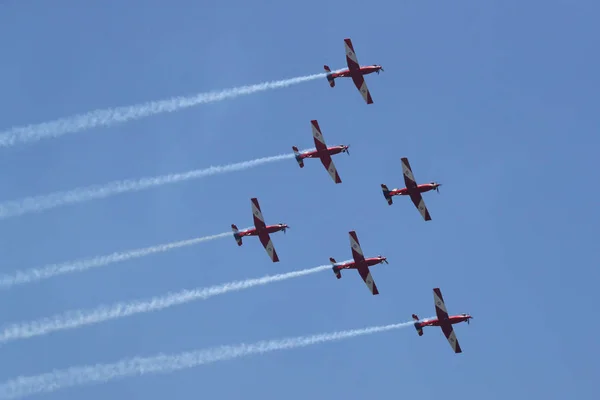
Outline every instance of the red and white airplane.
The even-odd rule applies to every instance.
[[[252,198],[251,201],[254,223],[255,228],[248,229],[240,232],[235,224],[231,225],[234,237],[239,247],[242,245],[242,237],[247,236],[257,236],[273,262],[277,262],[280,261],[273,245],[269,234],[280,231],[286,232],[289,227],[287,224],[282,223],[275,225],[266,225],[257,198]]]
[[[342,77],[351,77],[355,85],[365,100],[368,105],[373,103],[368,87],[363,76],[375,72],[379,74],[380,71],[384,71],[381,65],[360,66],[350,38],[344,39],[345,45],[346,59],[348,68],[340,71],[332,72],[328,65],[324,65],[324,68],[327,73],[327,79],[332,89],[335,85],[335,79]]]
[[[426,222],[432,219],[421,195],[421,194],[435,189],[439,194],[439,189],[440,183],[433,182],[417,185],[411,167],[407,158],[401,158],[404,179],[406,187],[401,189],[397,189],[389,190],[385,184],[381,184],[383,194],[389,205],[393,203],[392,197],[398,195],[408,195],[423,217]]]
[[[437,319],[424,320],[419,322],[415,322],[414,324],[419,336],[423,336],[423,326],[439,326],[442,330],[455,353],[461,353],[462,350],[457,339],[452,325],[466,321],[469,325],[470,321],[473,317],[468,314],[464,314],[449,316],[440,290],[439,288],[433,288],[435,308]],[[419,321],[418,315],[412,313],[412,317],[415,321]]]
[[[352,254],[354,261],[338,264],[334,258],[330,258],[330,261],[333,265],[333,272],[339,280],[341,277],[341,269],[356,269],[373,295],[379,294],[378,290],[370,272],[369,267],[384,262],[388,264],[387,258],[380,255],[376,257],[369,258],[365,258],[355,231],[350,231],[349,233],[351,249],[352,249]]]
[[[336,184],[342,182],[335,166],[331,158],[332,155],[344,152],[349,155],[348,145],[340,145],[332,147],[327,147],[319,126],[317,120],[312,120],[311,123],[313,136],[316,149],[317,150],[300,153],[296,146],[292,146],[296,160],[302,169],[304,166],[303,158],[320,158],[321,162]]]

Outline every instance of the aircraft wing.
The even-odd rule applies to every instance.
[[[406,157],[402,157],[401,160],[404,180],[405,184],[408,189],[416,189],[417,187],[416,181],[412,172],[412,170],[408,160]]]
[[[312,120],[311,123],[312,128],[312,132],[316,149],[318,151],[324,151],[328,148],[327,147],[322,134],[317,120]]]
[[[361,277],[373,295],[375,295],[379,294],[377,287],[370,273],[370,271],[368,267],[363,267],[365,268],[358,268],[358,271]]]
[[[358,263],[362,262],[365,260],[357,235],[355,231],[350,231],[349,233],[351,249],[352,249],[352,255],[355,262]]]
[[[320,159],[323,165],[330,175],[336,184],[342,182],[334,163],[330,155],[328,154],[323,154],[325,155],[321,155]]]
[[[326,153],[327,147],[322,134],[319,126],[317,120],[312,120],[311,122],[313,137],[316,149],[316,150],[320,152],[320,159],[325,168],[333,179],[335,183],[342,183],[341,179],[333,162],[330,155]]]
[[[254,223],[254,224],[257,229],[265,228],[266,226],[263,215],[261,211],[259,203],[257,199],[258,198],[252,198],[251,200]]]
[[[403,157],[401,161],[404,179],[407,189],[416,189],[417,185],[409,162],[407,158]],[[420,193],[416,192],[411,192],[410,196],[413,203],[423,217],[425,221],[431,220],[429,212]]]
[[[267,253],[274,263],[279,261],[279,259],[272,242],[269,234],[267,233],[260,233],[259,235],[259,239],[263,246],[267,252]]]
[[[439,321],[442,322],[448,318],[448,314],[443,297],[439,288],[433,288],[436,315]],[[455,353],[460,353],[462,352],[461,348],[457,339],[452,324],[440,324],[441,328],[448,341]]]
[[[435,288],[433,289],[434,297],[435,308],[437,319],[441,322],[442,322],[447,319],[448,319],[448,315],[444,301],[441,292],[439,288]]]
[[[361,68],[354,50],[353,45],[350,38],[344,39],[345,45],[346,59],[348,67],[351,72],[358,72]],[[368,105],[373,103],[368,87],[366,83],[363,75],[359,73],[352,74],[352,79],[355,85]]]
[[[431,220],[431,217],[422,197],[420,193],[411,193],[410,196],[411,200],[418,210],[423,217],[425,221],[427,221]]]
[[[373,102],[371,95],[363,75],[352,75],[352,80],[366,102],[368,104],[372,104]]]
[[[459,343],[457,339],[452,325],[450,324],[446,324],[448,325],[442,325],[441,328],[448,341],[455,353],[460,353],[463,351],[462,350]]]
[[[344,40],[345,44],[345,48],[346,58],[347,64],[350,71],[355,71],[360,69],[360,65],[354,50],[352,42],[350,38],[345,38]]]

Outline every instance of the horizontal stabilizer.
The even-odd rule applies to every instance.
[[[335,259],[331,257],[330,256],[330,261],[333,266],[333,268],[332,269],[338,280],[339,279],[341,278],[341,272],[337,266],[336,265],[337,263]]]
[[[235,224],[231,224],[231,227],[233,232],[234,238],[239,246],[243,245],[242,244],[242,239],[240,235],[239,236],[239,231],[236,225]]]
[[[420,324],[421,323],[415,322],[414,324],[415,328],[417,331],[419,336],[422,336],[423,334],[423,330]],[[416,314],[412,314],[412,316],[413,320],[418,321],[419,319],[417,315]]]
[[[324,64],[324,69],[327,73],[327,79],[329,83],[332,88],[335,86],[335,79],[333,75],[329,66],[325,65]]]
[[[381,186],[384,197],[388,203],[388,205],[392,205],[393,203],[392,197],[388,188],[385,184],[381,184]]]
[[[304,165],[303,159],[300,153],[298,148],[296,146],[292,146],[292,147],[296,161],[297,161],[301,169],[302,167],[303,169]]]

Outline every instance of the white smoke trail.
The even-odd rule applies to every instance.
[[[225,232],[219,234],[174,242],[138,249],[120,252],[116,252],[106,255],[63,263],[52,264],[37,268],[22,271],[18,271],[11,275],[0,276],[0,289],[8,289],[16,285],[30,283],[69,273],[85,271],[94,268],[106,266],[115,263],[143,257],[184,247],[192,246],[200,243],[225,237],[232,236],[232,232]]]
[[[258,342],[253,344],[241,344],[233,346],[223,346],[210,349],[186,352],[172,355],[162,354],[151,357],[137,357],[123,360],[109,364],[102,364],[74,367],[34,376],[22,376],[0,384],[0,399],[13,399],[41,393],[47,393],[70,387],[107,382],[113,380],[139,375],[167,373],[211,363],[257,354],[262,354],[275,351],[298,348],[403,328],[413,325],[415,321],[329,333]]]
[[[294,158],[293,152],[269,157],[260,158],[248,161],[220,166],[212,166],[208,168],[173,174],[143,178],[136,180],[120,180],[101,185],[96,185],[38,196],[28,197],[21,199],[0,203],[0,219],[18,216],[28,213],[39,212],[58,207],[107,197],[119,194],[138,191],[167,184],[175,183],[226,173],[243,170],[278,161]]]
[[[299,277],[330,269],[332,265],[324,265],[318,267],[286,273],[227,283],[206,288],[200,288],[192,290],[183,290],[179,292],[154,297],[149,299],[117,303],[110,306],[101,306],[91,310],[76,310],[28,322],[10,324],[0,331],[0,344],[19,339],[24,339],[47,334],[58,331],[72,329],[103,322],[109,320],[127,317],[136,314],[156,311],[197,300],[203,300],[211,297],[267,284]]]
[[[91,111],[87,113],[59,119],[54,121],[13,128],[0,133],[0,147],[6,147],[14,145],[19,142],[23,143],[34,142],[44,138],[52,138],[101,126],[109,126],[113,124],[139,119],[162,113],[175,111],[202,104],[215,102],[278,88],[282,88],[325,77],[325,72],[311,75],[282,80],[274,81],[217,91],[202,93],[191,96],[182,96],[130,106]]]

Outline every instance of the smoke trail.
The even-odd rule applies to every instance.
[[[92,111],[84,114],[77,115],[39,124],[33,124],[22,127],[16,127],[0,133],[0,147],[6,147],[14,145],[19,142],[23,143],[34,142],[44,138],[58,137],[63,135],[101,126],[109,126],[113,124],[139,119],[161,113],[170,112],[202,104],[215,102],[278,88],[282,88],[325,77],[325,72],[311,75],[282,80],[250,85],[218,91],[207,92],[185,97],[175,97],[170,99],[150,102],[137,105]]]
[[[275,351],[298,348],[403,328],[413,325],[414,321],[401,323],[328,333],[259,342],[252,344],[241,344],[233,346],[223,346],[210,349],[186,352],[172,355],[161,354],[151,357],[137,357],[123,360],[109,364],[102,364],[74,367],[34,376],[20,377],[0,384],[0,399],[12,399],[40,393],[46,393],[70,387],[104,382],[139,375],[167,373],[211,363],[257,354],[262,354]]]
[[[28,213],[39,212],[58,207],[107,197],[122,193],[133,192],[163,185],[197,179],[209,176],[243,170],[278,161],[294,158],[294,153],[288,153],[275,156],[260,158],[243,162],[220,166],[212,166],[208,168],[173,174],[144,178],[137,180],[120,180],[101,185],[96,185],[59,192],[0,203],[0,219],[18,216]]]
[[[206,288],[202,288],[177,292],[151,298],[151,299],[117,303],[110,306],[101,306],[92,310],[77,310],[33,321],[8,325],[0,333],[0,344],[19,339],[24,339],[47,334],[57,331],[72,329],[103,322],[109,320],[127,317],[135,314],[156,311],[197,300],[203,300],[214,296],[299,277],[330,269],[332,265],[324,265],[318,267],[286,273],[227,283]]]
[[[49,265],[39,268],[35,268],[23,271],[18,271],[11,275],[0,276],[0,289],[8,289],[15,285],[30,283],[69,273],[79,272],[94,268],[106,266],[115,263],[143,257],[184,247],[192,246],[204,242],[226,237],[232,235],[231,231],[219,234],[174,242],[144,248],[121,252],[115,252],[111,254],[86,259],[63,263]]]

